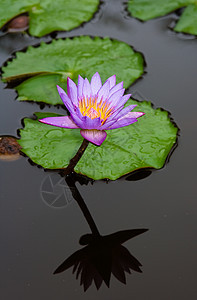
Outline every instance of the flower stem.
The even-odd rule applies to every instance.
[[[64,175],[68,175],[75,170],[74,169],[74,168],[84,153],[89,143],[89,141],[85,139],[84,139],[81,145],[76,154],[70,161],[68,166],[63,172]]]
[[[69,187],[73,197],[75,199],[83,213],[84,216],[88,224],[89,225],[93,235],[98,236],[100,236],[100,234],[96,225],[93,219],[87,206],[84,201],[84,200],[79,192],[79,191],[76,186],[75,182],[72,177],[72,174],[71,176],[67,176],[65,179]]]

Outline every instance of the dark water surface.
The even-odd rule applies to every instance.
[[[95,299],[109,300],[130,299],[141,300],[148,299],[152,300],[197,299],[196,277],[197,263],[197,242],[196,238],[197,214],[196,154],[197,150],[196,128],[197,122],[197,40],[188,36],[179,35],[169,30],[168,26],[175,19],[173,15],[143,23],[127,16],[123,1],[113,0],[104,2],[94,20],[80,28],[67,33],[59,33],[57,37],[67,37],[81,35],[106,36],[126,42],[144,54],[147,65],[146,69],[147,73],[136,83],[131,86],[129,90],[139,100],[147,99],[154,103],[155,107],[161,107],[170,112],[172,117],[180,129],[180,135],[177,148],[170,158],[170,162],[161,170],[154,172],[146,178],[136,181],[127,181],[123,179],[107,183],[101,181],[85,186],[77,185],[101,233],[105,235],[121,230],[137,228],[149,228],[149,231],[123,244],[142,264],[143,273],[132,272],[127,278],[127,285],[124,285],[112,276],[110,290],[103,284],[98,292],[93,284],[85,294],[70,270],[54,276],[53,271],[70,255],[81,247],[78,243],[79,238],[90,230],[82,213],[66,187],[67,203],[64,196],[51,206],[52,200],[45,196],[49,177],[55,184],[61,179],[57,173],[47,172],[32,165],[23,157],[16,161],[10,162],[0,161],[1,176],[0,183],[0,213],[1,269],[0,292],[2,300],[36,300]],[[32,116],[33,112],[40,110],[39,105],[15,101],[16,94],[14,90],[4,89],[5,85],[1,83],[0,135],[16,135],[17,128],[21,128],[21,118]],[[0,61],[1,65],[10,57],[12,52],[31,44],[37,44],[40,40],[20,34],[11,34],[0,37]],[[51,111],[62,113],[63,109],[51,108]],[[47,36],[41,40],[49,41],[51,37]],[[63,193],[59,186],[58,194]],[[47,106],[43,111],[50,111]]]

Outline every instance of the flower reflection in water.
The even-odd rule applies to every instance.
[[[137,272],[142,272],[140,268],[142,265],[122,244],[130,239],[147,231],[149,229],[135,229],[119,231],[115,233],[103,236],[99,232],[97,227],[81,195],[79,192],[71,174],[71,176],[66,177],[66,181],[74,198],[77,202],[83,213],[85,218],[89,225],[92,232],[92,234],[83,235],[80,239],[79,243],[85,247],[75,252],[62,263],[54,272],[54,274],[60,273],[72,267],[77,279],[80,277],[80,284],[83,285],[85,292],[90,286],[94,282],[98,290],[100,288],[103,281],[109,288],[111,275],[112,274],[122,283],[126,284],[126,279],[125,272],[130,274],[132,269]]]
[[[83,235],[80,240],[80,245],[87,245],[81,249],[77,251],[68,258],[55,270],[54,274],[62,272],[68,269],[73,266],[73,273],[76,273],[77,280],[80,276],[80,284],[84,286],[84,291],[86,291],[94,281],[95,284],[98,290],[99,289],[103,281],[109,288],[111,275],[112,274],[122,283],[126,284],[125,272],[130,274],[132,269],[137,272],[142,272],[140,268],[142,266],[140,262],[133,256],[130,253],[122,244],[123,243],[132,238],[147,231],[147,229],[135,229],[129,230],[121,231],[105,236],[89,234]]]

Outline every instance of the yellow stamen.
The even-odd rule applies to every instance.
[[[97,102],[98,98],[96,97],[92,97],[86,98],[84,97],[79,100],[79,107],[80,111],[83,116],[87,116],[91,118],[92,119],[100,117],[100,118],[102,121],[102,125],[103,125],[108,117],[112,114],[113,108],[109,108],[111,104],[107,103],[107,100],[103,101],[102,102],[102,98],[99,103]]]

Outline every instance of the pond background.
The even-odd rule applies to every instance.
[[[91,232],[76,202],[68,194],[69,204],[59,209],[51,207],[43,201],[43,184],[50,175],[57,181],[61,178],[57,173],[47,172],[30,164],[27,158],[22,157],[18,160],[13,162],[0,161],[1,176],[0,181],[0,198],[1,278],[0,282],[1,296],[3,300],[66,299],[99,299],[106,300],[133,299],[137,300],[146,299],[157,300],[170,299],[197,299],[196,278],[197,260],[196,256],[197,250],[196,230],[197,223],[196,160],[197,147],[196,130],[197,120],[196,116],[197,106],[196,84],[197,74],[197,41],[194,37],[175,33],[168,28],[175,18],[175,14],[143,23],[126,15],[124,1],[112,0],[103,3],[92,21],[75,30],[58,33],[56,37],[69,37],[81,35],[106,36],[126,42],[144,55],[147,66],[145,75],[128,89],[138,100],[150,100],[155,108],[160,107],[170,112],[180,131],[178,145],[169,162],[163,169],[154,172],[147,178],[136,181],[128,181],[121,179],[107,184],[103,181],[78,187],[101,233],[105,235],[120,230],[138,228],[149,228],[148,232],[129,241],[125,245],[129,250],[142,264],[143,274],[133,273],[127,276],[127,286],[123,285],[112,276],[110,290],[103,284],[98,292],[93,284],[85,294],[70,270],[58,275],[52,274],[59,264],[79,248],[78,240],[83,234]],[[0,97],[0,135],[16,135],[17,129],[22,127],[20,119],[32,116],[33,112],[41,110],[37,104],[14,101],[16,94],[14,90],[4,89],[5,84],[0,83],[1,90]],[[39,39],[20,34],[11,34],[0,37],[0,61],[1,65],[10,57],[12,52],[22,49],[28,45],[39,43]],[[51,107],[52,112],[63,113],[64,109]],[[49,42],[52,38],[48,36],[41,39]],[[50,111],[47,106],[41,111]]]

